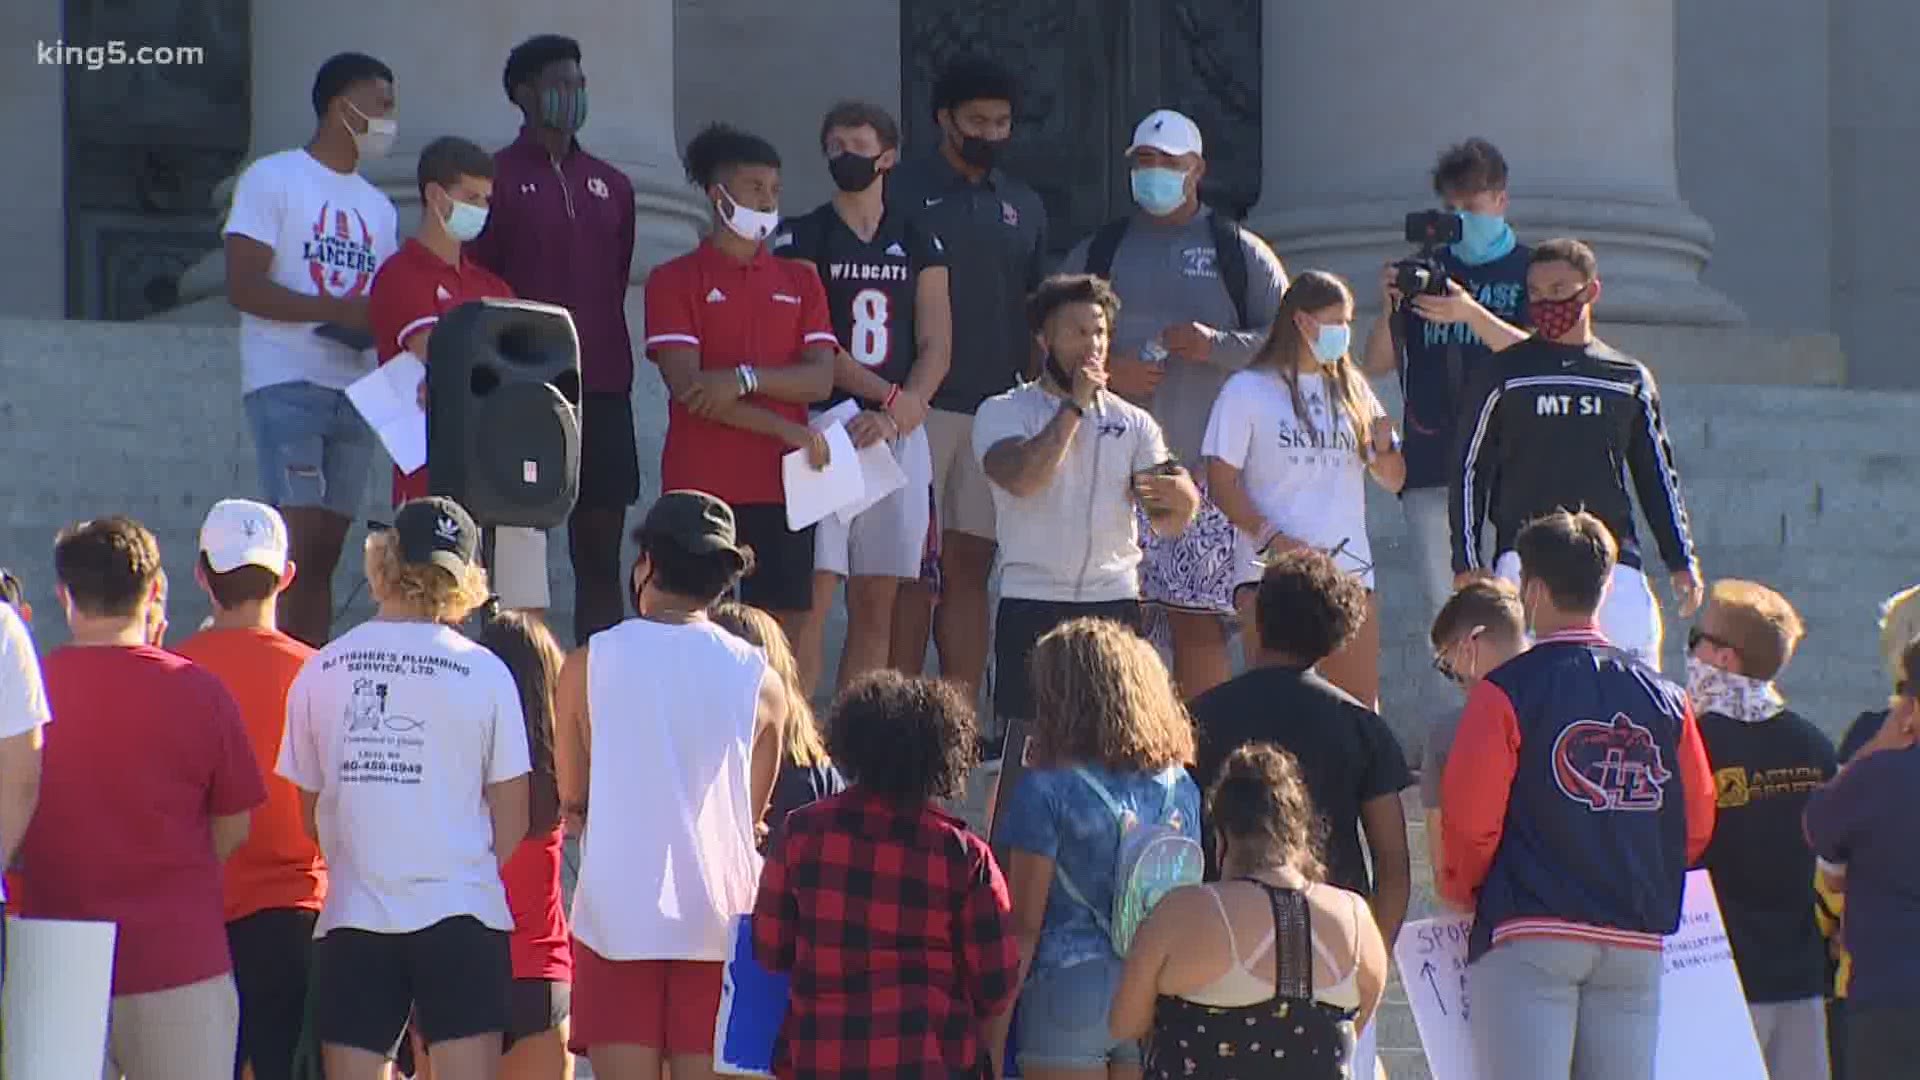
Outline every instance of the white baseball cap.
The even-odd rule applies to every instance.
[[[210,510],[200,531],[199,546],[213,572],[227,573],[244,566],[260,566],[280,575],[285,573],[288,560],[288,534],[282,515],[270,506],[249,500],[227,499],[216,503]]]
[[[1132,141],[1126,152],[1130,154],[1143,147],[1150,147],[1171,155],[1203,155],[1203,140],[1198,127],[1192,119],[1177,111],[1169,109],[1159,109],[1151,113],[1141,121],[1135,129]]]

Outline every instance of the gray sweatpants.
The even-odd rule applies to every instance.
[[[1787,1080],[1829,1080],[1830,1070],[1825,998],[1815,997],[1796,1001],[1748,1004],[1758,1042],[1770,1076]]]
[[[1528,938],[1498,944],[1468,967],[1469,1021],[1481,1080],[1652,1080],[1658,1031],[1660,952],[1558,939]]]

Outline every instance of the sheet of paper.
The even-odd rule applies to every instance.
[[[0,999],[5,1035],[0,1070],[10,1077],[95,1077],[101,1074],[106,1043],[116,926],[111,923],[21,919],[6,918],[6,977]]]
[[[1767,1076],[1708,871],[1701,869],[1687,874],[1680,928],[1663,942],[1660,1024],[1654,1075],[1657,1080],[1690,1080],[1707,1075],[1719,1080],[1766,1080]],[[1468,999],[1466,947],[1471,918],[1451,913],[1405,924],[1393,951],[1434,1080],[1477,1080],[1468,1018],[1472,1004]]]
[[[850,525],[855,517],[906,484],[906,475],[894,456],[892,444],[882,441],[857,450],[863,481],[862,495],[858,500],[834,512],[834,516],[844,525]],[[810,427],[815,431],[824,431],[834,424],[848,425],[861,411],[857,401],[848,399],[811,418]]]
[[[427,452],[426,414],[419,404],[419,388],[426,375],[425,364],[410,352],[404,352],[350,385],[346,392],[349,399],[379,438],[397,467],[404,473],[415,472],[426,464]]]
[[[807,450],[792,450],[781,459],[789,528],[796,531],[803,529],[861,498],[864,486],[859,460],[843,424],[835,423],[824,430],[829,449],[829,462],[825,468],[816,470],[809,465]]]

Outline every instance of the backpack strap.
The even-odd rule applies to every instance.
[[[1056,858],[1056,876],[1061,886],[1070,898],[1090,912],[1102,932],[1111,935],[1111,925],[1108,915],[1091,902],[1072,880]],[[1073,772],[1096,793],[1116,819],[1116,823],[1124,823],[1127,813],[1105,786],[1085,766],[1075,766]]]
[[[1242,240],[1242,226],[1217,208],[1209,211],[1216,251],[1216,265],[1223,285],[1227,291],[1234,306],[1238,322],[1234,329],[1253,329],[1249,322],[1248,305],[1249,270]]]
[[[1110,281],[1112,267],[1118,248],[1130,225],[1131,216],[1122,216],[1107,223],[1093,236],[1088,249],[1085,272]]]

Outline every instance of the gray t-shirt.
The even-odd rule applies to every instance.
[[[1164,378],[1152,400],[1143,403],[1161,424],[1170,449],[1191,469],[1196,469],[1210,412],[1226,377],[1245,366],[1266,338],[1287,283],[1280,261],[1265,243],[1244,229],[1241,233],[1248,279],[1246,305],[1251,327],[1239,327],[1235,306],[1219,275],[1210,208],[1182,225],[1170,226],[1147,214],[1137,213],[1115,252],[1110,278],[1122,304],[1111,348],[1116,353],[1131,353],[1172,325],[1196,322],[1224,332],[1207,363],[1196,364],[1169,357]],[[1061,272],[1085,272],[1092,237],[1076,244],[1060,265]]]
[[[1429,723],[1423,748],[1420,775],[1420,790],[1423,808],[1429,811],[1439,810],[1442,779],[1452,744],[1456,734],[1461,711],[1458,707],[1441,710]]]

